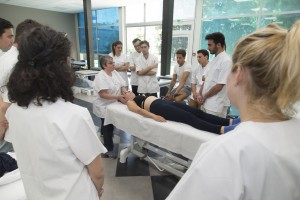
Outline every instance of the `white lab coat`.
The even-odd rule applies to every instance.
[[[116,69],[121,66],[125,64],[125,63],[129,63],[129,61],[126,55],[124,54],[119,55],[121,56],[113,56],[113,54],[111,53],[108,55],[112,57],[114,62],[115,62],[115,69]],[[117,71],[121,76],[125,82],[125,86],[128,86],[129,84],[128,78],[127,71]]]
[[[137,59],[142,55],[144,54],[140,53],[139,53],[135,51],[136,52],[133,52],[130,56],[129,60],[130,62],[130,66],[135,66],[133,65],[137,66]],[[138,84],[138,74],[137,76],[136,71],[131,71],[131,75],[130,79],[131,85],[133,85],[137,86]]]
[[[230,57],[223,51],[223,52],[219,54],[211,61],[206,66],[208,69],[203,90],[203,94],[207,93],[214,85],[219,84],[224,84],[224,86],[220,92],[219,92],[215,95],[209,98],[207,98],[203,105],[204,109],[218,113],[221,113],[225,106],[230,106],[230,102],[226,93],[226,87],[227,77],[229,74],[231,70],[232,66],[232,61]]]
[[[167,199],[170,200],[177,200],[187,199],[192,200],[196,199],[215,200],[284,200],[282,199],[296,200],[300,200],[300,148],[299,144],[300,138],[300,119],[291,119],[291,120],[280,122],[266,123],[244,122],[237,126],[234,130],[223,135],[202,145],[198,151],[190,167]]]
[[[198,66],[193,69],[191,77],[191,84],[195,84],[196,86],[196,88],[197,94],[200,90],[201,86],[203,83],[202,79],[204,75],[204,78],[207,72],[207,68],[208,69],[206,65],[204,68],[199,64],[198,65]],[[189,97],[194,100],[193,95],[193,94]]]
[[[107,99],[101,98],[98,93],[102,90],[108,90],[108,93],[114,95],[121,95],[121,87],[126,85],[123,79],[116,70],[112,71],[112,76],[107,75],[105,71],[101,70],[96,76],[93,83],[93,87],[97,94],[97,98],[94,100],[93,105],[93,112],[96,116],[101,118],[105,118],[106,110],[106,106],[117,101],[116,99],[109,100]]]
[[[138,93],[156,93],[160,90],[158,82],[156,75],[150,76],[145,75],[141,75],[138,79]],[[136,72],[140,71],[145,68],[156,63],[158,63],[158,59],[155,55],[151,54],[149,54],[148,59],[144,59],[146,58],[142,55],[137,60],[137,67]],[[151,71],[157,71],[157,68],[156,68]]]
[[[13,68],[17,62],[18,60],[18,51],[16,47],[14,46],[12,46],[10,50],[3,54],[0,58],[0,85],[1,89],[0,90],[0,94],[3,99],[3,101],[9,103],[8,94],[8,92],[5,85],[7,84],[8,80]],[[5,87],[2,87],[3,86]]]
[[[28,199],[40,199],[47,200],[54,199],[58,200],[75,199],[88,199],[97,200],[99,199],[97,191],[88,173],[86,165],[90,164],[101,153],[105,153],[107,150],[100,142],[97,136],[95,127],[89,112],[86,108],[67,102],[62,99],[58,99],[56,103],[43,102],[43,106],[38,106],[33,103],[30,104],[28,108],[21,107],[14,103],[8,108],[6,116],[9,122],[10,129],[9,134],[6,134],[6,139],[12,142],[18,160],[18,164]]]

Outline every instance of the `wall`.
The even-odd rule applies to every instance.
[[[29,8],[17,6],[13,6],[4,4],[0,4],[0,17],[10,21],[16,27],[18,24],[26,19],[33,19],[41,23],[41,24],[49,26],[54,29],[58,31],[65,32],[68,34],[68,38],[72,41],[72,46],[71,57],[77,59],[77,46],[76,31],[77,31],[75,22],[76,14],[63,13],[36,9]]]

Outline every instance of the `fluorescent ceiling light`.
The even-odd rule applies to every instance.
[[[238,3],[243,2],[249,2],[253,0],[233,0]]]
[[[235,22],[235,21],[239,21],[241,20],[236,18],[232,18],[228,20]]]
[[[273,23],[279,24],[283,24],[283,22],[281,21],[277,21]]]
[[[263,19],[268,20],[277,20],[277,17],[273,16],[269,16],[271,17],[266,17]]]
[[[259,11],[261,9],[258,7],[256,8],[252,8],[251,10],[255,12]],[[269,9],[265,8],[262,8],[262,11],[267,11]]]
[[[204,19],[201,21],[208,21],[206,22],[213,21],[213,19],[212,19]]]
[[[250,25],[250,23],[241,23],[241,25],[246,26]]]

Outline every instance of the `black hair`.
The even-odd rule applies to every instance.
[[[200,49],[202,50],[198,50],[197,53],[198,55],[200,53],[204,55],[205,56],[207,56],[209,60],[209,54],[208,50],[204,49]]]
[[[176,54],[179,54],[183,56],[184,57],[186,57],[186,51],[183,49],[178,49],[176,52]]]
[[[112,43],[112,47],[110,48],[112,48],[112,52],[115,57],[116,53],[114,47],[116,47],[118,45],[123,45],[121,41],[114,41],[116,42]]]
[[[9,23],[9,21],[2,18],[0,18],[0,38],[5,31],[5,29],[7,29],[14,28],[14,27],[10,21]]]
[[[19,43],[19,37],[23,34],[29,31],[33,28],[36,27],[38,27],[43,26],[41,24],[34,20],[30,19],[27,19],[17,25],[16,30],[15,42],[18,43]]]
[[[133,44],[137,42],[138,41],[142,41],[138,38],[135,38],[132,42]]]
[[[146,40],[144,40],[140,42],[140,45],[145,44],[149,47],[150,47],[149,42]]]
[[[74,98],[72,88],[75,78],[69,63],[70,50],[71,44],[68,38],[62,33],[45,26],[39,26],[20,36],[20,44],[18,44],[19,55],[18,60],[11,74],[7,85],[9,100],[13,103],[17,103],[19,106],[28,107],[31,102],[35,103],[37,105],[42,106],[42,102],[45,101],[56,102],[59,97],[67,101],[73,101]]]
[[[225,40],[225,36],[220,32],[215,32],[210,34],[209,34],[205,36],[205,40],[214,40],[212,41],[216,44],[220,43],[223,48],[226,45]]]

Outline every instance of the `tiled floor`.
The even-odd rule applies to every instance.
[[[119,156],[117,159],[107,158],[103,158],[105,173],[104,193],[101,199],[106,200],[162,200],[166,198],[179,180],[179,178],[166,172],[160,172],[152,165],[134,155],[130,154],[126,163],[123,164],[119,162]],[[129,145],[131,135],[120,130],[116,129],[114,139],[115,146],[113,151],[118,152]],[[74,103],[87,107],[92,113],[92,104],[90,103],[95,97],[82,94],[76,94]],[[96,126],[99,126],[100,120],[91,113],[92,117]],[[99,137],[101,141],[103,139]]]

